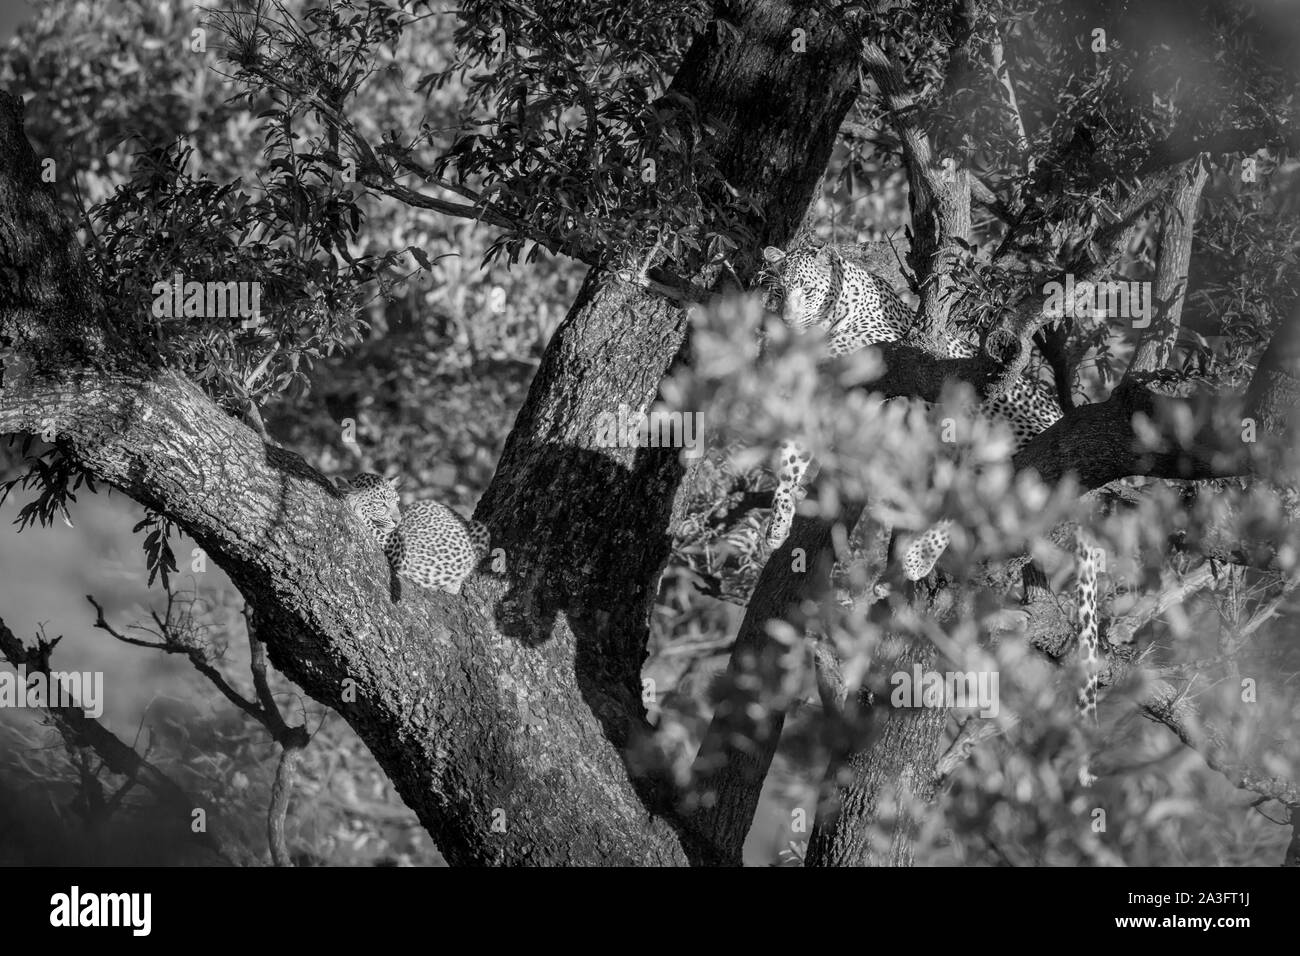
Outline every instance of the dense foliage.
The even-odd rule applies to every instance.
[[[0,84],[31,98],[26,129],[39,154],[57,160],[56,189],[79,227],[119,328],[153,361],[185,370],[216,399],[331,475],[364,469],[404,475],[407,496],[429,490],[464,508],[484,490],[532,372],[588,265],[635,271],[664,261],[685,277],[749,249],[762,213],[718,171],[711,120],[668,89],[694,34],[728,27],[699,2],[468,2],[455,11],[375,0],[242,4],[207,18],[138,0],[109,5],[51,0],[0,60]],[[1143,477],[1121,483],[1142,500],[1094,522],[1071,481],[1050,487],[1009,467],[1006,435],[969,413],[970,389],[953,386],[939,406],[871,395],[879,357],[864,352],[826,370],[813,337],[791,337],[752,293],[694,310],[693,361],[662,384],[663,407],[704,415],[710,455],[691,476],[655,614],[647,677],[656,689],[652,715],[682,783],[725,682],[716,679],[767,552],[761,542],[762,510],[745,504],[770,484],[761,469],[782,440],[798,434],[819,461],[817,493],[805,509],[833,518],[845,502],[870,500],[900,531],[919,531],[939,517],[962,516],[949,561],[957,588],[985,567],[1032,555],[1058,592],[1068,591],[1072,559],[1048,534],[1062,520],[1086,520],[1107,554],[1106,618],[1139,620],[1147,677],[1113,689],[1103,733],[1108,771],[1100,793],[1080,790],[1073,775],[1084,750],[1072,708],[1075,669],[1053,666],[998,596],[979,590],[946,630],[910,612],[910,595],[895,589],[878,603],[810,608],[811,631],[835,650],[849,684],[865,679],[884,642],[925,637],[962,668],[1001,674],[1001,731],[949,776],[936,813],[900,806],[924,819],[918,858],[925,862],[1163,864],[1275,861],[1287,835],[1141,710],[1153,675],[1170,680],[1214,660],[1185,691],[1240,752],[1284,779],[1298,773],[1290,681],[1300,666],[1285,639],[1299,542],[1282,542],[1280,571],[1218,567],[1167,614],[1141,617],[1146,600],[1205,567],[1168,546],[1174,531],[1191,545],[1226,513],[1244,539],[1281,522],[1278,503],[1254,482],[1225,481],[1213,503]],[[809,29],[834,21],[880,44],[915,97],[906,113],[933,136],[938,164],[955,158],[991,191],[953,268],[959,324],[983,331],[1056,272],[1098,264],[1123,201],[1171,145],[1260,129],[1268,150],[1224,138],[1180,173],[1209,170],[1171,377],[1202,391],[1178,419],[1153,423],[1151,443],[1186,442],[1206,423],[1241,430],[1223,396],[1245,385],[1263,347],[1297,302],[1297,170],[1286,146],[1294,121],[1295,68],[1269,5],[1054,4],[1008,0],[967,22],[962,4],[920,4],[874,12],[854,3],[809,6]],[[869,85],[845,127],[811,226],[818,238],[855,244],[888,236],[907,257],[905,147],[894,126],[898,113]],[[798,861],[807,834],[790,822],[815,803],[828,747],[803,639],[790,630],[787,698],[794,710],[754,834],[755,859]],[[1141,332],[1129,317],[1088,316],[1056,328],[1069,393],[1097,399],[1117,385]],[[188,279],[263,283],[261,322],[154,315],[154,283],[179,272]],[[79,478],[46,446],[29,473],[45,504],[27,517],[56,518]],[[1115,274],[1150,281],[1160,252],[1158,216],[1128,232]],[[223,780],[270,760],[237,729],[212,742]],[[141,519],[151,569],[175,570],[164,516]],[[344,730],[312,747],[342,755],[375,793],[377,772]],[[229,641],[230,621],[207,629],[205,640]],[[958,422],[959,442],[945,441],[942,420]],[[1114,825],[1094,826],[1099,805]]]

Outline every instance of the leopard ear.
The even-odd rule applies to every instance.
[[[824,245],[818,250],[817,257],[819,261],[832,262],[839,260],[840,257],[836,249],[830,245]]]
[[[769,263],[774,265],[780,263],[787,257],[784,251],[773,246],[764,247],[763,254],[763,258]]]
[[[395,491],[399,488],[401,477],[400,475],[387,480],[389,487]]]

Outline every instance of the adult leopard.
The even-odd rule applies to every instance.
[[[846,259],[829,246],[806,246],[788,254],[772,246],[763,250],[767,267],[761,277],[774,305],[788,326],[801,330],[814,328],[826,330],[830,355],[846,355],[875,344],[901,340],[914,320],[914,315],[886,280]],[[1013,435],[1013,453],[1060,418],[1063,413],[1051,387],[1035,378],[1021,377],[1003,394],[980,405],[983,413],[1006,422]],[[774,550],[787,539],[812,458],[791,440],[780,448],[773,510],[767,532],[768,543]],[[914,543],[903,566],[908,578],[916,581],[928,575],[949,542],[950,521],[932,527]],[[970,357],[977,353],[977,345],[965,339],[950,335],[943,345],[949,357]]]

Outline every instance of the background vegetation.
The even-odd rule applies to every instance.
[[[239,18],[206,19],[208,44],[226,45],[228,79],[184,49],[202,11],[141,0],[47,0],[0,56],[0,86],[28,98],[27,133],[39,155],[57,160],[59,196],[95,256],[96,273],[121,311],[122,329],[198,379],[212,395],[331,477],[369,470],[402,477],[405,500],[434,496],[468,513],[486,488],[545,346],[578,292],[592,249],[616,262],[653,241],[686,242],[673,256],[726,254],[745,238],[746,209],[720,235],[705,233],[683,197],[639,195],[643,107],[677,64],[682,41],[706,13],[695,4],[629,5],[628,26],[610,32],[645,60],[612,59],[589,77],[545,72],[587,40],[578,21],[530,37],[552,59],[476,75],[490,53],[472,2],[463,20],[425,9],[427,23],[356,40],[367,73],[347,113],[369,141],[437,144],[453,161],[436,174],[475,178],[512,215],[587,216],[570,257],[550,255],[519,233],[410,206],[342,180],[327,151],[339,148],[292,80],[295,57],[309,61],[312,31],[338,28],[287,2],[275,83],[240,48]],[[1000,440],[976,426],[957,467],[918,408],[872,402],[849,386],[868,377],[873,359],[863,355],[835,387],[815,388],[816,343],[785,336],[751,295],[700,314],[694,363],[663,387],[666,403],[707,413],[710,458],[695,474],[654,611],[649,661],[656,721],[684,776],[723,689],[718,680],[766,553],[757,539],[764,513],[739,506],[771,484],[761,466],[782,436],[804,434],[818,455],[824,496],[890,489],[900,526],[919,529],[943,509],[962,511],[971,530],[953,549],[969,565],[1036,549],[1056,587],[1065,589],[1071,566],[1041,539],[1070,510],[1066,495],[976,465]],[[196,572],[192,543],[121,495],[99,492],[77,500],[72,527],[30,525],[0,546],[0,606],[14,631],[65,635],[55,665],[108,672],[111,727],[217,812],[250,855],[266,860],[265,816],[280,747],[192,665],[197,658],[235,686],[251,687],[242,599],[214,564]],[[982,648],[976,609],[946,635],[952,655],[998,668],[1004,709],[1020,718],[953,771],[916,847],[920,864],[1276,865],[1289,839],[1288,824],[1134,707],[1104,722],[1106,831],[1092,827],[1093,796],[1074,787],[1073,682],[1014,639]],[[1190,281],[1177,363],[1216,389],[1239,389],[1296,295],[1297,165],[1280,151],[1258,153],[1259,180],[1245,184],[1236,159],[1214,163],[1199,211],[1198,250],[1211,250]],[[1218,567],[1209,581],[1141,631],[1149,664],[1169,671],[1231,651],[1233,668],[1191,689],[1204,714],[1230,728],[1231,746],[1284,778],[1296,777],[1294,600],[1275,575]],[[149,796],[132,791],[111,805],[119,781],[87,750],[66,746],[47,720],[0,711],[0,863],[213,862],[150,834]],[[438,863],[438,852],[346,723],[272,674],[276,703],[311,729],[285,825],[298,863]],[[896,141],[864,106],[846,128],[810,223],[817,238],[859,247],[905,291],[907,193]],[[792,668],[795,701],[745,852],[749,863],[799,863],[828,754],[813,670]],[[273,322],[255,335],[194,323],[182,330],[135,323],[149,275],[237,271],[242,262],[279,277],[266,308]],[[1021,104],[1034,117],[1035,155],[1057,156],[1086,111],[1115,120],[1093,161],[1122,170],[1124,137],[1157,129],[1145,85],[1168,77],[1103,76],[1087,89],[1069,83],[1070,63],[1043,63],[1073,98]],[[1109,568],[1110,615],[1119,618],[1168,581],[1163,535],[1185,512],[1176,496],[1153,494],[1141,511],[1104,528],[1117,554],[1142,541],[1150,562]],[[1096,397],[1112,389],[1133,352],[1133,330],[1099,319],[1074,341],[1075,391]],[[597,131],[606,176],[566,180],[563,157],[590,155],[580,123],[547,127],[548,95],[572,97],[576,84],[626,125]],[[848,613],[822,622],[854,672],[880,623]],[[700,136],[670,177],[717,204],[707,135]],[[1121,267],[1129,279],[1154,276],[1154,228],[1136,234]],[[961,278],[992,303],[1002,291],[998,275],[973,258]],[[166,653],[127,645],[99,626],[91,593],[117,633],[200,650]],[[1247,718],[1239,708],[1242,675],[1266,686]],[[1078,213],[1078,195],[1069,209],[1041,209],[1044,236]],[[526,78],[535,99],[508,112],[509,90]],[[18,489],[0,509],[7,522],[30,500]],[[671,105],[653,116],[663,131],[683,121]],[[1242,496],[1242,525],[1270,520]],[[24,473],[16,446],[5,463],[4,479]],[[473,112],[493,117],[482,135],[467,133]],[[514,161],[526,147],[547,158],[531,169]],[[342,244],[354,252],[343,268],[331,252]],[[1142,687],[1118,687],[1112,695],[1138,700]],[[314,158],[287,159],[309,140]],[[1104,205],[1100,186],[1083,207]],[[1001,227],[978,222],[984,240]],[[949,411],[970,396],[953,390]]]

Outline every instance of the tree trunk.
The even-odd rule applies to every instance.
[[[689,823],[713,853],[711,864],[740,866],[744,843],[793,698],[792,678],[800,672],[808,622],[803,608],[826,597],[834,555],[830,522],[796,515],[788,540],[771,556],[758,579],[729,660],[725,698],[720,701],[703,740],[694,767],[698,805]],[[774,620],[790,624],[795,643],[779,639],[767,627]],[[804,570],[790,571],[796,564]]]
[[[1155,371],[1166,368],[1176,343],[1185,299],[1197,208],[1208,174],[1205,162],[1198,156],[1184,164],[1170,201],[1163,212],[1157,268],[1153,292],[1153,303],[1155,314],[1137,347],[1126,374]]]
[[[512,587],[501,603],[500,626],[530,645],[562,632],[571,633],[579,684],[610,739],[625,748],[646,732],[640,685],[651,607],[670,543],[667,531],[682,474],[675,449],[597,449],[598,419],[627,405],[635,415],[655,399],[661,379],[682,355],[688,329],[681,310],[636,286],[594,271],[548,350],[477,514],[493,528],[494,545],[505,543]],[[754,224],[758,247],[784,244],[798,228],[830,156],[837,130],[856,93],[855,47],[836,31],[824,30],[804,54],[790,49],[791,30],[802,21],[782,3],[741,4],[740,35],[720,39],[712,26],[693,44],[672,87],[692,97],[704,114],[724,125],[719,166],[731,183],[757,199],[767,218]],[[642,796],[657,809],[667,810],[647,784]],[[753,815],[732,823],[742,841]],[[754,266],[755,250],[747,250],[743,271]],[[715,855],[702,845],[697,860],[713,860]],[[709,283],[715,276],[707,271],[695,281]],[[755,802],[762,780],[753,781]]]
[[[888,708],[885,701],[869,699],[864,692],[858,702],[858,743],[830,760],[805,861],[807,866],[910,866],[913,861],[913,843],[918,823],[913,810],[934,800],[939,742],[949,716],[946,707]],[[888,695],[889,676],[897,671],[910,675],[918,664],[923,672],[933,671],[940,657],[933,643],[922,636],[887,635],[876,653],[867,683]],[[915,603],[943,622],[954,618],[953,592],[943,589],[932,595],[925,585],[918,585]],[[887,847],[880,847],[880,837],[887,837]]]

